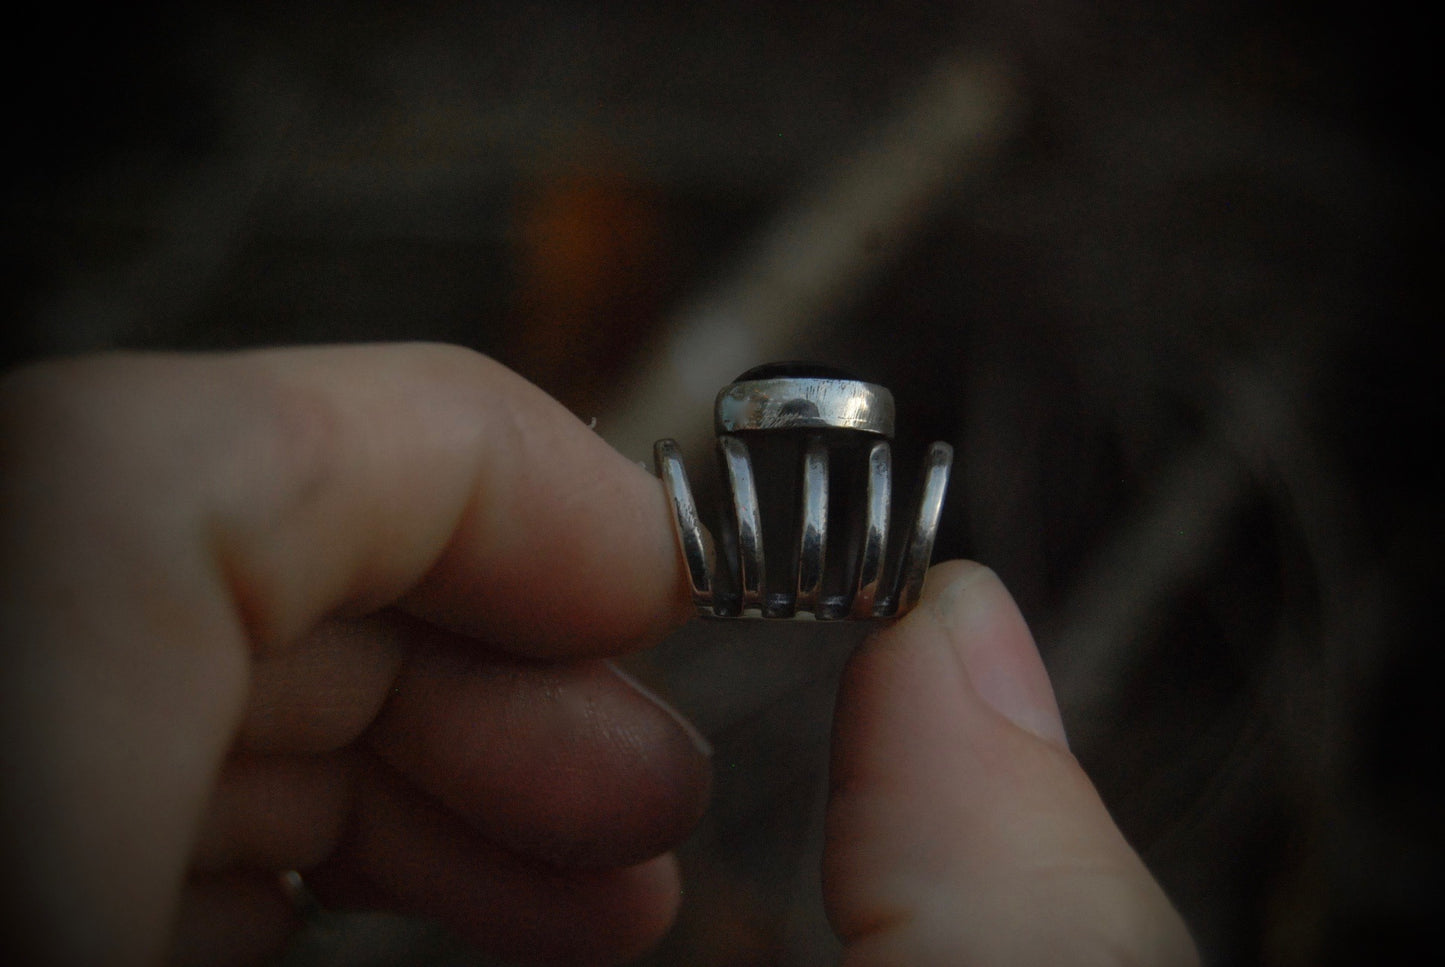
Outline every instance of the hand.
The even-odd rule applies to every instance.
[[[294,925],[274,870],[305,869],[324,896],[380,903],[440,918],[480,945],[506,954],[616,961],[649,946],[669,925],[679,898],[676,865],[665,851],[684,836],[703,808],[710,770],[687,728],[599,659],[653,643],[688,614],[662,489],[542,393],[491,361],[454,348],[402,346],[269,352],[209,357],[117,356],[39,367],[8,380],[0,404],[0,565],[5,645],[0,680],[5,939],[24,954],[5,963],[141,964],[167,957],[208,964],[265,957]]]
[[[0,394],[0,756],[0,859],[8,870],[4,942],[27,963],[247,962],[274,952],[295,923],[274,871],[300,867],[324,899],[381,904],[442,919],[471,941],[505,956],[602,963],[632,957],[666,931],[679,899],[677,868],[669,853],[703,809],[709,776],[703,744],[681,719],[602,659],[655,642],[689,613],[662,489],[536,389],[485,358],[441,346],[271,351],[215,357],[110,357],[38,367],[9,378]],[[827,878],[831,914],[857,963],[1060,962],[1058,953],[1171,962],[1189,957],[1188,937],[1064,750],[1048,687],[1021,619],[986,570],[940,571],[919,611],[865,645],[851,665],[840,704]]]

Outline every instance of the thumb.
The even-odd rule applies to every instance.
[[[954,562],[934,568],[925,597],[910,615],[866,641],[849,661],[839,696],[824,863],[825,894],[830,920],[847,946],[847,967],[894,965],[1195,964],[1198,958],[1183,922],[1112,821],[1087,776],[1067,750],[1057,705],[1028,628],[1009,594],[993,572],[977,563]]]

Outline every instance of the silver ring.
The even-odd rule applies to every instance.
[[[916,605],[933,551],[954,452],[949,444],[935,441],[925,453],[915,508],[907,533],[890,548],[890,515],[894,492],[891,448],[895,416],[893,395],[885,388],[819,365],[784,363],[755,367],[719,391],[713,419],[728,497],[710,532],[698,513],[679,448],[671,438],[655,442],[655,465],[672,505],[677,536],[698,614],[705,617],[814,618],[824,620],[866,620],[901,616]],[[790,543],[777,543],[779,532],[790,535]]]

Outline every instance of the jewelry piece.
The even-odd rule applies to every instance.
[[[716,543],[698,515],[678,445],[670,438],[655,442],[655,464],[673,507],[677,536],[689,575],[694,603],[700,616],[786,619],[806,614],[821,620],[891,618],[907,613],[918,600],[935,541],[954,451],[948,443],[933,442],[924,458],[916,510],[908,533],[890,552],[889,529],[892,483],[890,440],[894,431],[894,400],[889,390],[825,366],[782,362],[752,368],[718,393],[714,415],[718,449],[730,498],[715,527]],[[774,544],[778,533],[797,535],[793,544]],[[766,575],[787,574],[782,582]]]

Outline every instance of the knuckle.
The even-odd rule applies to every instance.
[[[346,424],[335,403],[325,392],[287,380],[263,378],[249,388],[255,402],[247,407],[255,418],[243,432],[244,444],[237,455],[245,462],[239,470],[250,473],[253,493],[270,493],[270,500],[259,502],[271,517],[283,520],[312,508],[344,473]]]

